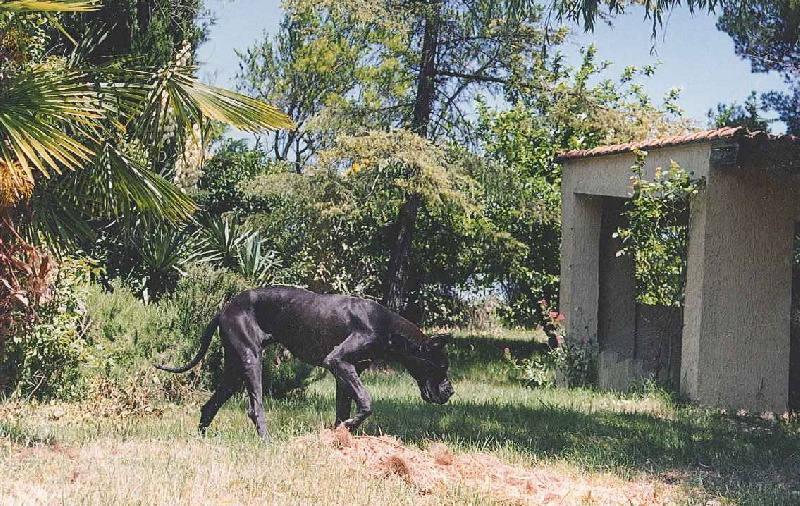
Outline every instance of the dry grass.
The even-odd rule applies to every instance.
[[[376,478],[397,476],[412,486],[419,496],[438,496],[447,489],[458,488],[473,490],[476,495],[509,504],[530,505],[550,504],[569,505],[663,505],[676,504],[679,498],[685,496],[685,490],[675,485],[667,485],[651,477],[644,476],[630,482],[608,474],[585,475],[561,465],[541,464],[536,466],[512,465],[493,455],[481,452],[471,452],[455,456],[450,448],[441,443],[433,443],[425,450],[405,446],[392,436],[351,436],[347,445],[341,445],[341,436],[335,431],[329,430],[303,439],[297,446],[304,448],[309,446],[321,448],[317,452],[324,455],[332,450],[347,467],[362,466]]]
[[[431,443],[426,450],[404,445],[393,437],[354,436],[345,431],[323,430],[267,447],[251,437],[235,441],[176,434],[172,438],[139,436],[120,439],[113,426],[120,420],[96,421],[97,436],[65,445],[56,441],[0,437],[0,505],[85,504],[89,505],[134,504],[251,505],[352,504],[356,505],[537,504],[648,504],[669,504],[680,488],[645,479],[630,482],[608,475],[584,476],[577,470],[554,465],[512,465],[496,456],[480,452],[455,453],[444,443]],[[55,425],[84,427],[91,422],[73,418],[74,406],[43,406],[38,414],[26,414]],[[138,421],[146,427],[157,420],[143,418]]]

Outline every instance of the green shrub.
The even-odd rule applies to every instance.
[[[542,329],[548,337],[549,350],[545,353],[535,354],[527,359],[518,360],[512,357],[509,349],[504,350],[504,358],[511,367],[511,378],[522,382],[529,387],[544,387],[563,386],[569,388],[590,386],[596,383],[597,375],[596,359],[597,355],[596,343],[590,340],[564,339],[564,316],[551,308],[546,300],[539,300],[539,310],[543,324]]]
[[[127,287],[118,281],[112,283],[113,291],[107,291],[98,285],[94,284],[88,287],[89,314],[92,322],[90,334],[91,348],[91,358],[84,372],[87,377],[102,377],[103,381],[120,380],[130,375],[132,371],[146,366],[150,368],[150,358],[171,348],[174,342],[174,337],[165,323],[173,320],[172,308],[164,304],[145,304]]]
[[[510,367],[509,375],[512,380],[520,382],[531,388],[563,386],[568,388],[585,387],[593,385],[596,381],[596,352],[590,342],[566,341],[544,353],[536,353],[529,358],[519,359],[513,358],[507,349],[503,356]]]
[[[88,343],[86,339],[87,320],[85,279],[89,266],[84,261],[66,260],[60,266],[49,297],[43,297],[35,309],[35,318],[7,341],[3,360],[4,374],[10,381],[5,385],[6,393],[27,398],[31,397],[39,399],[76,397],[82,390],[80,367],[88,359]]]

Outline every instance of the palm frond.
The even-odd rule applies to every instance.
[[[81,200],[91,215],[113,218],[129,213],[134,208],[140,212],[177,222],[186,220],[195,212],[196,206],[191,198],[180,191],[177,187],[149,168],[145,162],[127,154],[124,149],[108,142],[98,148],[98,154],[90,168],[74,175],[74,184],[73,191],[77,199]]]
[[[241,130],[253,132],[286,128],[294,128],[294,123],[283,113],[275,107],[253,98],[222,88],[207,85],[197,81],[185,82],[181,80],[176,80],[176,91],[180,91],[187,100],[188,104],[193,104],[207,117],[235,127]]]
[[[57,252],[64,248],[73,247],[80,244],[84,241],[92,241],[96,234],[85,220],[83,202],[76,200],[70,186],[62,181],[51,179],[43,184],[38,185],[30,201],[30,208],[34,219],[30,221],[23,221],[21,231],[29,241],[34,243],[42,241]]]
[[[85,12],[97,10],[102,6],[101,2],[97,0],[4,0],[0,0],[0,11],[14,11],[19,12],[26,11],[49,12]]]
[[[149,78],[146,85],[149,91],[142,110],[136,117],[134,129],[148,145],[158,145],[166,132],[180,134],[187,125],[203,124],[205,119],[213,119],[245,131],[254,132],[296,127],[290,118],[275,107],[259,100],[228,90],[200,83],[193,76],[196,67],[179,63],[184,59],[181,52],[174,61],[154,74],[142,73],[143,77]],[[133,84],[128,87],[133,89],[137,86]]]
[[[33,168],[49,177],[51,171],[58,173],[65,169],[74,169],[80,167],[94,155],[92,149],[74,135],[70,135],[64,128],[67,123],[76,131],[92,128],[92,122],[104,116],[97,94],[88,83],[83,80],[84,76],[76,72],[56,71],[42,67],[38,67],[13,79],[8,79],[0,96],[0,138],[7,140],[0,144],[0,158],[7,164],[18,162],[30,177]]]

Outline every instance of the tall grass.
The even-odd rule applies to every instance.
[[[508,463],[523,466],[550,466],[569,476],[613,476],[620,480],[645,479],[682,489],[681,502],[701,505],[712,499],[718,504],[800,504],[800,423],[753,414],[733,414],[676,404],[671,397],[652,389],[625,396],[588,390],[528,389],[509,380],[509,371],[502,358],[505,346],[527,354],[541,345],[518,338],[459,336],[452,346],[452,374],[457,394],[444,406],[424,404],[412,379],[400,370],[363,375],[373,399],[374,413],[361,428],[362,434],[395,434],[405,445],[423,447],[431,441],[442,442],[458,454],[495,453]],[[313,435],[332,423],[334,415],[334,382],[328,374],[301,394],[282,400],[265,399],[272,445],[262,446],[245,411],[244,397],[236,396],[221,410],[204,439],[195,434],[199,408],[209,393],[199,392],[180,405],[164,403],[161,415],[97,417],[86,404],[0,404],[0,504],[292,504],[509,504],[505,501],[454,481],[435,494],[423,495],[397,476],[378,476],[359,465],[347,465],[314,442]]]

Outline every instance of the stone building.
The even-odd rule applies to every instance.
[[[562,267],[560,307],[566,317],[567,337],[590,339],[597,341],[600,387],[624,390],[634,379],[651,376],[680,387],[682,393],[701,404],[738,409],[780,412],[800,407],[800,332],[793,332],[793,296],[798,297],[797,238],[800,209],[800,140],[792,137],[753,133],[741,128],[724,128],[668,138],[564,153],[558,159],[563,166]],[[656,167],[669,168],[671,160],[705,181],[705,188],[690,203],[686,283],[683,309],[638,305],[633,261],[629,256],[616,256],[620,246],[612,234],[619,227],[625,199],[630,197],[631,168],[636,160],[633,149],[646,150],[646,178],[652,178]]]

